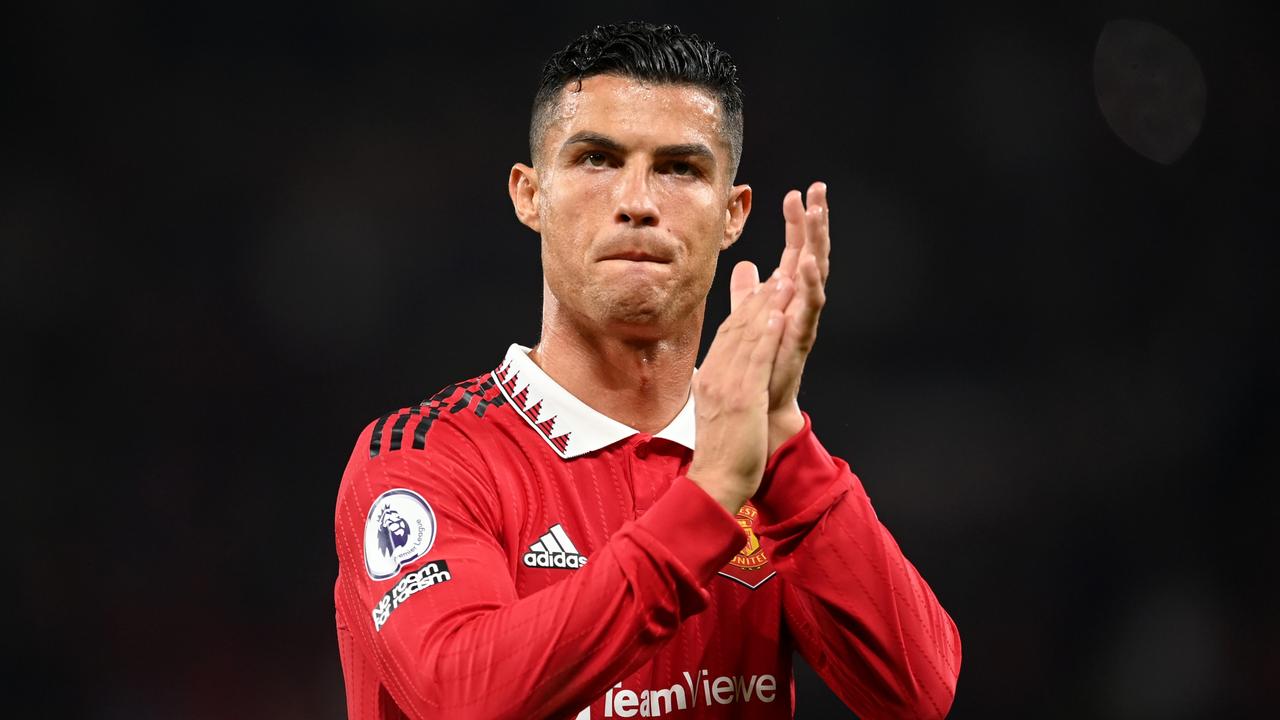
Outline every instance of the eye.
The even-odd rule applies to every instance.
[[[696,171],[689,163],[677,161],[678,162],[673,163],[671,167],[673,174],[683,176],[694,175]]]
[[[602,152],[590,152],[585,155],[583,159],[588,164],[593,167],[604,167],[607,162],[607,156]]]

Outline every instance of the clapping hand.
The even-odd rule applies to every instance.
[[[768,454],[772,454],[781,444],[801,430],[804,422],[798,403],[798,392],[806,360],[816,340],[818,319],[825,302],[825,286],[829,272],[830,235],[826,184],[816,181],[808,188],[807,197],[803,202],[800,191],[793,190],[784,197],[783,212],[786,223],[785,244],[775,276],[785,278],[794,283],[794,293],[784,310],[785,325],[769,383]],[[753,293],[760,282],[756,266],[748,260],[735,265],[730,282],[731,307],[735,308]]]

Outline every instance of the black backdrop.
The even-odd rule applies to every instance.
[[[503,187],[510,163],[526,159],[527,108],[544,58],[591,24],[634,17],[673,22],[712,38],[736,57],[747,96],[747,138],[740,179],[752,183],[758,203],[744,240],[725,255],[708,317],[725,315],[727,267],[742,257],[771,263],[782,243],[781,195],[816,178],[830,183],[835,251],[829,303],[802,399],[826,444],[853,464],[889,527],[959,624],[965,656],[953,717],[1156,718],[1259,716],[1278,699],[1280,619],[1272,577],[1277,566],[1276,288],[1277,12],[1237,2],[1099,2],[1086,3],[749,5],[636,2],[623,9],[578,2],[515,10],[487,4],[442,11],[428,3],[72,4],[16,10],[4,24],[0,293],[5,331],[5,512],[15,600],[4,652],[12,705],[44,716],[117,718],[342,717],[343,695],[332,622],[333,495],[356,434],[368,419],[494,366],[509,342],[538,339],[538,238],[515,222]],[[1202,132],[1186,154],[1169,166],[1145,159],[1112,133],[1095,100],[1092,59],[1100,31],[1116,17],[1152,21],[1176,34],[1198,58],[1208,92]],[[799,718],[842,716],[834,698],[803,668],[799,674]]]

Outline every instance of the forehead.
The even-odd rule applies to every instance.
[[[649,141],[656,145],[700,142],[727,152],[728,144],[722,133],[723,114],[720,102],[712,92],[695,86],[642,81],[615,75],[597,75],[583,79],[580,91],[576,81],[570,81],[561,91],[557,105],[552,112],[546,138],[554,151],[568,135],[587,130],[598,132],[629,144],[644,144]]]

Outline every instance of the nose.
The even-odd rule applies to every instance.
[[[614,221],[634,227],[651,227],[659,224],[659,211],[650,186],[650,173],[638,163],[633,163],[632,167],[628,167],[620,180],[621,186],[618,191],[618,198]]]

